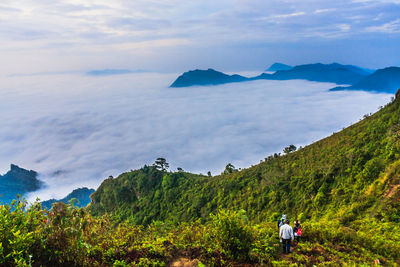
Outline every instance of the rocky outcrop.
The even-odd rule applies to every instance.
[[[11,164],[10,169],[4,176],[0,175],[0,202],[4,204],[9,203],[14,199],[16,199],[16,195],[23,195],[27,193],[32,192],[37,190],[43,186],[43,182],[38,179],[38,173],[32,170],[28,170],[21,168],[17,165]]]

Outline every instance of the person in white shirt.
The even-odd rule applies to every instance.
[[[280,227],[279,236],[282,240],[282,243],[283,253],[290,253],[290,242],[294,240],[294,236],[292,227],[289,224],[289,220],[286,219],[283,225]]]

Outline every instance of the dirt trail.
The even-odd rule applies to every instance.
[[[187,258],[182,258],[184,257],[180,258],[171,263],[170,267],[194,267],[198,266],[199,262],[200,261],[196,259],[192,260],[191,260]]]

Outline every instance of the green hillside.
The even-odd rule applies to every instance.
[[[129,219],[138,224],[147,224],[155,220],[179,222],[201,219],[206,220],[212,212],[221,209],[246,210],[251,220],[261,222],[267,218],[274,219],[282,213],[288,213],[291,218],[298,217],[317,220],[324,218],[338,218],[345,224],[359,217],[372,217],[400,223],[399,203],[400,161],[400,101],[396,100],[378,112],[347,128],[342,131],[299,150],[282,156],[277,155],[268,157],[260,164],[243,170],[213,177],[209,177],[181,172],[162,172],[153,167],[146,166],[142,169],[122,174],[118,178],[105,180],[92,196],[92,203],[89,208],[92,214],[99,215],[105,213],[113,214],[122,219]]]

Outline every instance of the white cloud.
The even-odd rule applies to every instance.
[[[348,32],[351,28],[352,27],[348,24],[341,24],[339,25],[338,26],[338,27],[341,31],[346,32]]]
[[[247,167],[290,144],[305,145],[337,131],[361,118],[363,114],[375,111],[389,100],[390,95],[377,95],[361,92],[327,92],[334,85],[301,81],[259,81],[208,87],[172,88],[166,87],[176,78],[176,74],[160,74],[142,73],[102,77],[91,77],[74,74],[0,78],[2,83],[0,114],[0,142],[3,146],[0,151],[1,173],[7,171],[10,163],[38,171],[49,187],[38,194],[40,198],[61,197],[78,186],[96,187],[104,178],[151,163],[159,156],[166,157],[172,168],[181,167],[186,170],[205,173],[210,170],[214,174],[220,173],[229,161],[238,167]]]
[[[325,13],[337,11],[337,9],[335,8],[328,8],[324,9],[317,9],[313,12],[316,14]]]
[[[287,14],[274,15],[274,17],[279,18],[287,18],[294,17],[298,16],[305,15],[305,12],[299,11],[297,12],[295,12]]]
[[[368,27],[366,29],[367,32],[372,32],[391,33],[400,33],[400,19],[396,19],[396,20],[388,22],[378,26],[374,26]]]

